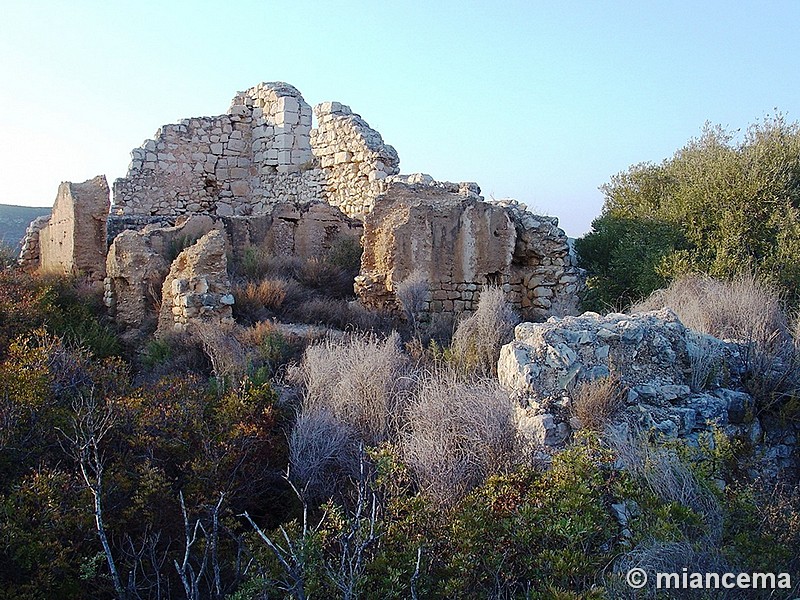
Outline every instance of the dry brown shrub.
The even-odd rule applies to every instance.
[[[720,339],[729,339],[753,342],[763,347],[774,344],[776,332],[780,337],[788,335],[789,330],[782,297],[777,288],[753,275],[742,275],[733,280],[720,280],[704,275],[692,274],[677,279],[666,289],[658,290],[645,300],[631,307],[630,313],[643,312],[667,307],[673,310],[684,325],[693,330],[708,334]]]
[[[485,287],[481,293],[477,310],[459,324],[453,337],[451,348],[453,362],[460,371],[481,376],[496,375],[501,346],[512,339],[515,326],[519,319],[505,298],[502,289],[495,287]]]
[[[276,328],[270,321],[261,321],[248,328],[243,329],[240,333],[239,336],[240,341],[247,346],[255,347],[259,347],[267,340],[276,334]]]
[[[671,308],[685,325],[691,329],[722,339],[734,340],[741,345],[746,369],[743,382],[748,391],[755,397],[758,411],[778,409],[800,394],[800,355],[793,337],[782,296],[776,288],[752,275],[742,275],[731,281],[718,280],[704,275],[689,275],[676,280],[668,288],[654,292],[649,298],[631,308],[631,312],[640,312],[666,307]]]
[[[412,471],[419,485],[434,501],[443,506],[451,506],[492,474],[504,471],[512,465],[516,455],[517,439],[513,416],[513,405],[507,393],[493,380],[483,380],[467,384],[452,370],[441,370],[430,373],[423,377],[406,413],[406,421],[401,444],[404,459]]]
[[[415,337],[417,337],[420,324],[420,319],[423,313],[428,296],[430,287],[426,277],[421,271],[415,270],[406,278],[396,286],[395,293],[397,300],[410,327]]]
[[[382,340],[372,335],[354,335],[338,340],[329,339],[306,349],[302,365],[306,388],[302,409],[304,413],[328,412],[334,418],[357,431],[361,440],[367,444],[372,445],[388,440],[397,429],[397,420],[400,416],[404,396],[403,377],[407,361],[399,347],[399,336],[394,335]]]
[[[296,306],[292,312],[294,318],[305,323],[327,326],[348,331],[375,332],[385,332],[390,329],[392,324],[390,315],[367,309],[357,302],[331,298],[313,298]]]
[[[273,316],[281,316],[298,304],[308,299],[310,295],[299,283],[292,279],[284,277],[265,278],[258,283],[252,282],[246,282],[233,287],[233,294],[236,300],[233,308],[235,317],[240,321],[253,322],[261,321]]]
[[[328,499],[340,493],[344,485],[357,474],[359,440],[355,430],[325,410],[308,411],[300,413],[289,438],[289,474],[292,480],[299,483],[306,501],[313,502]]]
[[[354,275],[349,272],[327,261],[316,258],[312,258],[303,262],[297,277],[302,284],[313,289],[317,290],[327,296],[335,298],[346,298],[354,296]]]
[[[625,392],[618,376],[612,375],[581,383],[575,390],[572,400],[572,410],[573,414],[584,428],[594,431],[602,432],[610,421],[625,405]]]

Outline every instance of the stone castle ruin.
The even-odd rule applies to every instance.
[[[323,102],[312,109],[296,88],[283,82],[262,83],[235,96],[226,115],[192,118],[160,128],[154,137],[132,151],[127,176],[113,183],[113,203],[104,176],[80,184],[62,183],[51,217],[34,221],[28,229],[19,260],[25,269],[86,275],[105,284],[105,302],[134,338],[155,328],[190,329],[194,320],[230,320],[231,298],[224,264],[228,257],[238,259],[252,246],[272,254],[309,258],[320,257],[342,238],[358,241],[363,246],[362,267],[354,288],[365,306],[397,307],[396,287],[415,270],[422,272],[429,286],[426,310],[455,314],[474,309],[484,285],[500,285],[511,303],[528,319],[575,313],[582,278],[565,235],[555,218],[536,216],[516,201],[485,202],[476,184],[439,182],[426,175],[399,175],[399,155],[361,117],[339,102]],[[156,298],[166,299],[157,315]]]

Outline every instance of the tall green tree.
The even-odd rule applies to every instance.
[[[672,157],[659,164],[640,163],[614,176],[601,188],[605,197],[603,212],[593,223],[593,230],[576,243],[581,263],[589,273],[588,307],[599,308],[626,303],[647,295],[673,278],[687,272],[700,272],[719,277],[731,277],[743,271],[755,272],[784,289],[791,303],[797,303],[800,280],[800,125],[778,114],[751,125],[743,134],[706,124],[699,138],[692,139]]]

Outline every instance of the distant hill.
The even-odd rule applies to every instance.
[[[9,205],[0,204],[0,242],[4,242],[18,248],[24,235],[27,227],[31,221],[40,216],[50,214],[52,208],[48,207],[33,207]]]

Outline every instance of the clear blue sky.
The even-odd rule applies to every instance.
[[[800,119],[800,2],[501,2],[437,1],[433,2],[171,1],[3,1],[0,12],[0,131],[0,203],[50,205],[61,180],[81,181],[102,172],[111,180],[125,175],[130,151],[163,125],[186,117],[224,113],[234,93],[262,81],[284,80],[298,87],[311,105],[331,99],[351,105],[399,151],[402,173],[424,171],[442,180],[479,182],[486,197],[516,197],[540,212],[558,216],[568,235],[582,235],[603,206],[598,188],[614,174],[639,161],[661,161],[699,133],[706,120],[737,130],[778,108],[792,120]]]

